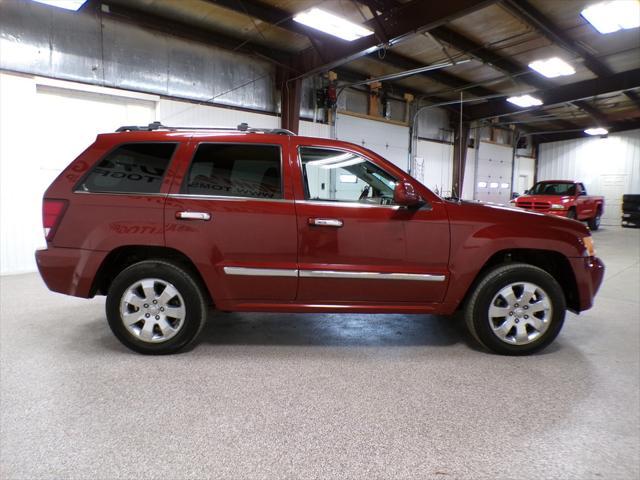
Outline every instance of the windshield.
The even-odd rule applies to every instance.
[[[530,189],[528,193],[532,195],[569,195],[571,196],[575,195],[576,188],[574,183],[543,182],[539,182]]]

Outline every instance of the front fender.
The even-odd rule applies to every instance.
[[[515,250],[533,250],[560,254],[567,258],[584,257],[585,247],[581,239],[590,234],[585,226],[575,221],[542,214],[503,207],[478,204],[448,204],[451,227],[451,245],[449,265],[451,282],[444,301],[452,308],[457,307],[463,300],[478,274],[486,264],[496,253]]]

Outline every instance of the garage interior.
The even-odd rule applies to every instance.
[[[627,15],[603,26],[590,23],[584,12],[598,1],[506,0],[430,2],[411,0],[3,0],[0,4],[0,470],[1,478],[517,478],[636,479],[640,474],[640,228],[622,228],[623,194],[640,194],[640,4],[635,0],[607,2],[605,12],[620,11]],[[569,313],[562,333],[553,345],[537,355],[522,358],[491,355],[475,347],[459,319],[422,315],[212,313],[197,347],[181,355],[148,358],[128,351],[111,335],[104,314],[104,297],[85,300],[50,293],[36,272],[33,252],[45,245],[41,222],[43,190],[101,133],[157,121],[165,125],[200,127],[248,125],[352,142],[382,155],[442,197],[505,204],[540,180],[569,179],[584,183],[588,193],[606,198],[602,225],[593,235],[596,249],[606,266],[605,280],[592,309],[577,315]],[[301,23],[298,15],[317,7],[373,32],[354,40],[344,40]],[[550,79],[530,65],[555,57],[563,62]]]

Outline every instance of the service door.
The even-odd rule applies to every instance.
[[[196,263],[214,297],[214,302],[266,302],[289,301],[295,298],[297,286],[297,232],[291,180],[283,163],[288,157],[288,136],[264,135],[264,144],[254,144],[257,134],[244,136],[214,137],[205,139],[194,136],[189,153],[180,160],[165,210],[166,244],[183,252]]]
[[[393,191],[396,183],[403,174],[401,170],[368,156],[367,151],[336,149],[327,141],[315,140],[313,145],[294,138],[297,149],[292,148],[292,161],[299,164],[294,171],[301,177],[294,180],[299,239],[298,254],[300,276],[297,301],[305,303],[346,304],[356,302],[373,303],[438,302],[443,298],[448,280],[446,266],[448,257],[449,237],[446,214],[442,205],[432,205],[431,209],[411,210],[393,204]],[[416,237],[409,239],[408,234]]]

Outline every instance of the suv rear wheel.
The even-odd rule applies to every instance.
[[[201,289],[186,271],[174,264],[159,260],[150,260],[137,263],[123,270],[114,280],[109,289],[106,304],[106,312],[109,325],[116,337],[128,348],[144,354],[167,354],[176,352],[193,342],[200,332],[206,320],[207,308]]]
[[[557,281],[545,271],[537,267],[520,263],[516,263],[498,267],[488,272],[475,288],[466,306],[465,318],[469,331],[480,344],[494,352],[506,355],[524,355],[536,352],[548,346],[558,335],[563,325],[566,307],[563,291]]]

